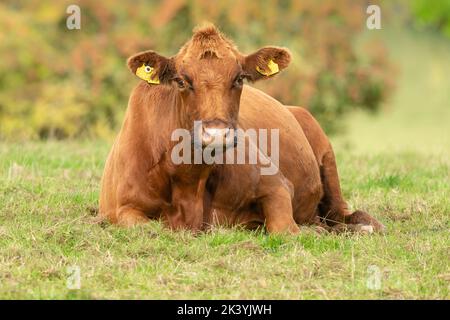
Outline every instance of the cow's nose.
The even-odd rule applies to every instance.
[[[228,136],[230,132],[230,128],[222,128],[224,129],[218,128],[204,128],[204,136],[208,138],[211,137],[218,137],[218,138],[222,137],[226,137]]]
[[[231,137],[233,130],[234,132],[233,128],[227,127],[208,127],[204,126],[203,129],[202,138],[202,142],[204,146],[212,144],[217,145],[228,145],[229,141],[232,137]]]
[[[224,128],[208,127],[204,127],[203,130],[202,140],[204,145],[208,145],[212,143],[217,144],[225,144],[229,136],[230,136],[231,128]]]

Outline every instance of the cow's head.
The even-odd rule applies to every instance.
[[[286,49],[277,47],[265,47],[249,55],[242,55],[230,40],[229,40],[212,25],[207,25],[194,30],[193,37],[182,47],[177,55],[169,58],[164,57],[153,51],[141,52],[129,58],[128,65],[132,72],[151,85],[165,85],[172,86],[178,92],[183,108],[183,114],[187,128],[192,130],[194,121],[202,121],[201,133],[202,145],[208,145],[213,141],[220,141],[226,146],[234,144],[235,129],[237,125],[241,94],[244,80],[253,82],[263,79],[268,79],[287,67],[290,61],[290,54]]]

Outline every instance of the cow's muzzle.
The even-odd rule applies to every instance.
[[[217,120],[207,121],[202,122],[201,131],[200,138],[201,136],[201,142],[203,147],[209,146],[210,147],[223,147],[227,148],[236,146],[237,142],[237,132],[233,126],[223,121]]]

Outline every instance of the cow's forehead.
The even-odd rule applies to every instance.
[[[220,48],[223,50],[217,50],[217,46],[214,51],[212,48],[204,48],[203,50],[187,51],[178,61],[177,67],[178,71],[203,82],[215,82],[228,81],[229,78],[234,76],[242,69],[238,57],[230,49],[224,48]]]
[[[214,83],[218,84],[224,82],[228,83],[230,79],[236,76],[242,69],[240,64],[236,57],[224,57],[226,58],[198,59],[188,58],[182,61],[179,67],[179,72],[192,78],[198,82],[207,84],[208,83]]]
[[[213,68],[224,73],[228,69],[232,71],[239,67],[239,60],[240,54],[234,44],[222,34],[212,25],[207,25],[207,26],[197,29],[190,40],[181,48],[177,56],[177,64],[179,68],[197,69],[199,68]]]

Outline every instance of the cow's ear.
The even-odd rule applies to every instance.
[[[128,66],[132,73],[136,75],[143,80],[151,84],[166,84],[170,83],[175,74],[175,70],[174,66],[173,59],[164,57],[153,51],[144,51],[136,54],[130,57],[127,62]]]
[[[288,49],[276,47],[264,47],[252,54],[245,56],[244,60],[243,65],[244,72],[248,75],[250,81],[255,81],[263,79],[267,79],[273,76],[278,73],[289,65],[291,59],[291,55]]]

